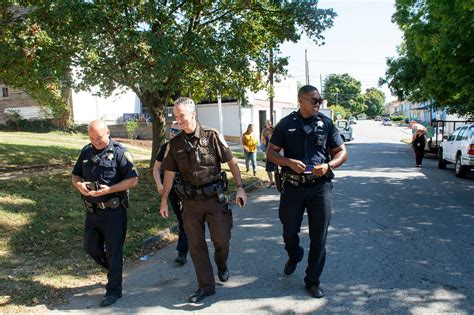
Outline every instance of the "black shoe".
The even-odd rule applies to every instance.
[[[107,295],[100,301],[100,305],[101,307],[105,307],[113,304],[116,303],[117,300],[122,297],[122,294],[118,294],[120,295]]]
[[[178,256],[176,257],[175,262],[181,265],[184,265],[187,261],[187,253],[183,252],[179,252]]]
[[[295,270],[298,263],[303,259],[304,255],[304,250],[302,247],[298,247],[296,258],[296,260],[294,260],[290,258],[287,261],[284,268],[284,273],[287,275],[291,275]]]
[[[321,298],[325,296],[325,294],[321,287],[318,285],[316,285],[306,284],[305,287],[309,294],[315,298]]]
[[[284,273],[287,275],[291,275],[296,269],[298,262],[296,262],[290,259],[288,259],[285,265],[284,269]]]
[[[219,278],[221,282],[225,282],[228,281],[229,277],[229,271],[227,267],[226,268],[222,270],[218,270],[218,278]]]
[[[200,288],[191,295],[189,297],[188,301],[191,303],[196,303],[200,301],[206,297],[215,294],[215,292],[209,291],[204,291],[204,290]]]

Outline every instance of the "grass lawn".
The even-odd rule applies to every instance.
[[[90,142],[87,135],[79,134],[69,134],[58,132],[41,133],[19,132],[0,132],[0,171],[7,171],[21,166],[44,165],[60,163],[74,163],[76,160],[82,147]],[[149,159],[151,152],[150,148],[137,147],[126,144],[127,149],[134,155],[135,159]]]
[[[10,181],[0,181],[0,284],[0,312],[13,312],[25,306],[31,306],[39,304],[53,305],[63,302],[74,288],[93,285],[100,281],[105,282],[105,274],[92,262],[83,249],[83,224],[85,213],[79,194],[72,186],[70,170],[65,172],[26,178]],[[126,263],[134,262],[142,253],[141,243],[145,239],[174,224],[174,218],[162,219],[159,214],[159,199],[147,161],[137,163],[140,175],[139,186],[130,192],[130,208],[128,212],[128,229],[125,249]],[[70,147],[70,156],[74,161],[78,153],[76,148],[72,148],[77,140],[77,148],[81,148],[88,139],[73,135],[72,140],[61,143],[53,142],[47,145],[58,151],[66,151]],[[25,145],[32,156],[36,150],[30,149],[35,143],[29,134],[25,137],[28,144],[8,144],[20,154]],[[242,177],[245,184],[250,184],[258,178],[266,178],[266,172],[260,167],[256,177],[243,173]],[[229,173],[230,192],[235,191],[235,185],[232,177]],[[0,133],[1,140],[0,147],[5,145],[4,133]],[[225,163],[222,170],[229,171]]]
[[[244,155],[243,151],[239,151],[241,150],[237,151],[233,151],[233,153],[234,157],[240,159],[244,159]],[[257,159],[258,161],[262,161],[265,155],[263,152],[257,152]]]

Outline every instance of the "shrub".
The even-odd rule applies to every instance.
[[[6,125],[8,129],[19,130],[21,125],[26,121],[26,120],[22,118],[22,117],[19,113],[19,111],[10,109],[11,110],[7,110],[5,114],[7,115]]]
[[[391,117],[392,121],[401,121],[406,117],[402,116],[393,116]]]
[[[135,131],[138,127],[138,122],[135,120],[128,120],[126,124],[126,128],[128,136],[129,139],[133,139],[136,138]]]

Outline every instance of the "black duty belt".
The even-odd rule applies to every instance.
[[[283,175],[283,180],[295,186],[299,186],[304,185],[313,184],[325,178],[323,177],[319,177],[313,174],[297,174],[288,172],[284,172]]]
[[[90,202],[84,199],[83,200],[86,207],[90,209],[108,209],[106,208],[115,209],[121,206],[121,199],[117,197],[115,198],[109,199],[108,201],[96,203],[94,202]]]

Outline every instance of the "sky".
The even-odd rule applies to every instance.
[[[386,93],[386,102],[395,99],[386,87],[378,88],[378,78],[383,77],[386,69],[385,58],[397,55],[396,49],[402,40],[402,33],[395,24],[391,23],[391,17],[395,11],[394,0],[320,0],[318,8],[331,8],[339,15],[335,18],[333,27],[323,32],[325,39],[325,45],[319,46],[305,36],[297,43],[286,43],[281,46],[282,56],[290,56],[288,68],[289,76],[305,84],[305,49],[307,49],[307,56],[309,63],[309,76],[310,84],[320,89],[320,74],[324,80],[325,76],[332,73],[340,74],[347,73],[362,83],[362,93],[368,87],[376,87]]]

